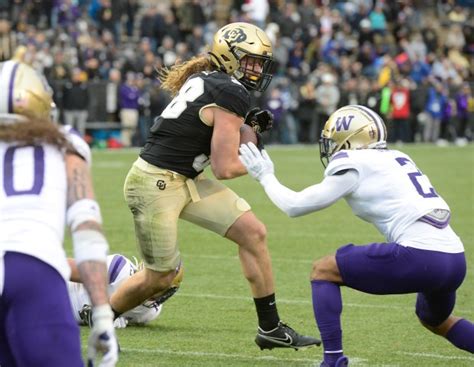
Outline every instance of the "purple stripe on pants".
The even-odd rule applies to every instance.
[[[0,366],[41,366],[56,367],[71,366],[76,367],[83,366],[81,354],[79,329],[72,315],[70,302],[65,281],[54,268],[38,259],[29,255],[13,252],[6,252],[4,256],[0,261],[4,261],[5,280],[3,292],[0,298]]]

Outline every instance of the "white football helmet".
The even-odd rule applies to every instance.
[[[53,104],[52,95],[52,91],[44,77],[27,64],[14,60],[11,60],[0,63],[0,118],[3,120],[23,120],[22,116],[33,118],[49,119],[50,117]]]
[[[260,91],[265,91],[272,79],[273,57],[271,42],[265,32],[258,27],[252,24],[241,22],[235,22],[227,25],[221,28],[215,33],[212,45],[209,54],[211,57],[211,62],[222,71],[233,76],[249,89]]]
[[[341,150],[370,149],[382,149],[386,147],[387,130],[383,119],[374,111],[364,106],[358,105],[347,105],[335,111],[329,118],[325,124],[321,134],[320,145],[320,155],[322,163],[325,167],[333,155],[337,152]]]

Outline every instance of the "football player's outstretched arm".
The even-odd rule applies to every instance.
[[[261,153],[253,143],[242,144],[240,148],[240,159],[250,175],[259,181],[264,188],[267,195],[277,207],[291,217],[301,216],[327,207],[331,205],[341,198],[353,191],[357,184],[358,174],[356,170],[348,170],[344,174],[328,176],[321,183],[310,186],[299,192],[294,191],[281,184],[274,174],[274,170],[273,163],[264,149]]]
[[[73,242],[75,259],[81,279],[89,295],[93,308],[92,320],[94,324],[89,337],[88,350],[88,360],[91,365],[95,359],[98,350],[104,354],[100,366],[115,366],[118,359],[118,347],[113,324],[113,313],[108,302],[106,259],[108,248],[108,244],[102,232],[100,209],[95,199],[88,165],[84,159],[75,154],[66,154],[66,163],[68,186],[66,219],[71,232]]]
[[[94,199],[94,195],[89,170],[84,160],[75,154],[68,154],[66,159],[68,183],[68,200],[67,221],[70,228],[73,240],[75,259],[81,279],[88,291],[93,305],[99,305],[108,303],[107,293],[106,268],[106,257],[108,249],[108,245],[106,240],[102,233],[100,210],[98,204]],[[84,235],[93,237],[89,241]]]
[[[211,145],[211,167],[214,174],[217,179],[231,179],[246,174],[246,170],[240,161],[238,155],[238,151],[240,139],[240,128],[243,123],[243,118],[222,109],[213,107],[205,110],[211,110],[214,127]]]

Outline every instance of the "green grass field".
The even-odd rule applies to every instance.
[[[130,327],[118,331],[122,351],[118,366],[206,366],[318,366],[322,356],[322,348],[315,348],[303,351],[284,350],[260,351],[253,342],[256,331],[256,314],[248,285],[241,272],[235,244],[182,220],[179,235],[179,243],[185,267],[185,276],[180,291],[165,304],[161,316],[148,326]],[[279,312],[283,319],[300,332],[319,336],[313,317],[309,279],[312,260],[335,251],[338,246],[351,242],[361,244],[382,240],[375,228],[352,215],[346,203],[342,201],[324,211],[292,220],[282,213],[268,200],[261,187],[248,176],[228,181],[229,186],[248,201],[257,215],[267,226],[276,282],[276,290]],[[397,296],[371,296],[348,289],[343,289],[343,307],[344,353],[350,357],[351,366],[431,366],[474,366],[474,356],[456,349],[446,341],[430,333],[419,325],[414,313],[415,295]],[[459,290],[455,313],[474,320],[474,147],[448,148],[420,145],[400,148],[414,159],[452,209],[452,226],[464,242],[468,259],[468,272],[465,282]],[[132,218],[122,197],[122,186],[126,173],[137,156],[137,150],[95,151],[93,169],[96,194],[101,205],[105,229],[112,251],[129,256],[136,255]],[[277,175],[284,184],[297,190],[322,180],[323,168],[319,160],[318,147],[270,147],[268,150],[275,163]],[[87,345],[88,328],[82,327],[83,344]]]

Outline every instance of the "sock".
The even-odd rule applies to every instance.
[[[342,332],[340,319],[342,311],[342,299],[339,285],[327,281],[311,280],[312,292],[312,298],[314,315],[319,329],[324,349],[324,362],[330,366],[334,366],[338,358],[343,355],[342,344]]]
[[[112,309],[114,316],[114,320],[118,318],[121,314],[122,313],[117,311],[112,307],[110,308]]]
[[[258,323],[260,328],[265,331],[271,330],[277,327],[280,320],[276,306],[275,295],[276,294],[272,294],[265,297],[259,298],[254,298],[258,319]]]
[[[474,353],[474,324],[465,319],[461,319],[449,330],[445,338],[450,341],[453,345],[460,349],[462,349],[471,353]]]

